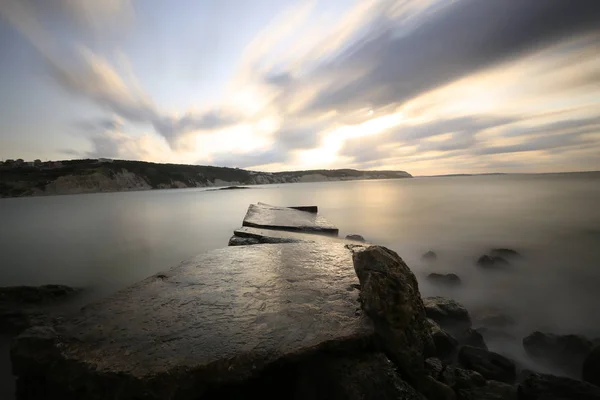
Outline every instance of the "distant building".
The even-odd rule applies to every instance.
[[[22,159],[18,159],[14,161],[14,165],[16,166],[20,166],[24,165],[24,160]]]
[[[112,159],[104,158],[100,158],[97,160],[101,163],[111,163],[115,160]]]

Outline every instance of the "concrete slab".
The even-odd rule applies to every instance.
[[[265,229],[250,227],[242,227],[235,230],[233,235],[229,243],[230,246],[246,245],[269,243],[300,243],[298,242],[313,243],[315,242],[328,243],[360,244],[364,242],[350,240],[333,236],[319,235],[289,231],[282,231],[270,229]]]
[[[270,229],[275,229],[289,231],[293,231],[331,235],[337,236],[339,232],[338,228],[329,223],[322,217],[314,213],[302,211],[286,207],[279,207],[260,204],[255,205],[251,204],[249,207],[243,222],[242,226]]]
[[[45,385],[49,388],[68,388],[84,398],[95,391],[102,393],[102,398],[195,399],[211,387],[245,380],[272,364],[320,351],[348,351],[372,342],[375,333],[370,319],[362,314],[358,300],[358,279],[354,270],[351,251],[341,243],[317,242],[230,247],[212,251],[192,259],[166,272],[152,276],[100,302],[84,307],[78,315],[53,328],[34,328],[17,338],[12,355],[13,368],[22,388]]]
[[[285,208],[290,208],[298,210],[303,211],[314,213],[318,213],[318,206],[288,206]],[[278,207],[272,205],[260,202],[258,202],[258,205],[261,205],[269,207]]]

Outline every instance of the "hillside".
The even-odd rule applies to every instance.
[[[0,164],[0,197],[13,197],[104,192],[176,188],[285,183],[372,179],[386,179],[409,178],[413,176],[403,171],[361,171],[349,169],[293,171],[272,173],[252,171],[234,168],[195,165],[161,164],[137,161],[107,160],[70,160],[32,165],[24,164]]]

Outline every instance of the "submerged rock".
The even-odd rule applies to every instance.
[[[372,348],[375,335],[372,322],[360,310],[357,290],[347,291],[347,287],[359,283],[354,271],[352,252],[342,244],[299,243],[230,247],[212,251],[191,259],[164,273],[148,278],[97,303],[86,306],[75,316],[65,320],[54,328],[55,332],[26,332],[15,340],[12,352],[13,372],[18,378],[19,400],[46,398],[124,399],[193,399],[214,394],[216,399],[220,390],[257,378],[269,368],[322,354],[355,355]],[[395,265],[394,259],[384,259],[378,264],[383,270],[388,262]],[[38,390],[37,396],[26,391]]]
[[[365,238],[363,236],[356,234],[350,234],[345,237],[348,241],[349,240],[360,242],[366,242]]]
[[[432,251],[428,251],[422,255],[422,259],[425,260],[429,261],[433,261],[437,260],[437,255],[436,253]]]
[[[431,282],[437,284],[449,286],[457,286],[461,284],[461,281],[458,275],[452,273],[446,274],[434,273],[430,273],[427,278]]]
[[[513,361],[499,354],[483,349],[470,346],[462,346],[458,354],[458,359],[461,365],[468,369],[478,372],[487,379],[508,383],[514,382],[516,378],[516,367]]]
[[[483,255],[477,259],[476,264],[477,265],[484,268],[500,268],[509,266],[510,264],[506,259],[500,256],[495,256]]]
[[[557,335],[536,331],[523,339],[523,345],[528,355],[534,359],[554,368],[574,378],[580,378],[584,360],[592,350],[592,342],[580,335]]]
[[[424,361],[427,355],[432,353],[434,348],[432,339],[426,322],[425,309],[422,302],[416,278],[412,272],[395,252],[380,246],[365,246],[349,245],[353,252],[354,269],[360,281],[361,289],[361,302],[364,311],[373,321],[377,335],[386,353],[398,367],[401,374],[407,381],[421,389],[421,380],[425,376]]]
[[[54,308],[70,300],[76,295],[80,293],[80,290],[64,285],[52,285],[34,286],[26,286],[0,287],[0,333],[16,334],[32,326],[39,325],[43,325],[52,322],[53,318],[57,317]]]
[[[477,310],[473,314],[473,323],[477,326],[491,327],[498,328],[504,328],[516,325],[516,320],[502,310],[494,307],[490,307]]]
[[[436,296],[423,299],[423,303],[425,307],[427,317],[430,318],[436,322],[442,327],[451,331],[451,332],[462,331],[471,327],[471,319],[467,310],[463,305],[456,301],[445,297]]]
[[[495,248],[490,251],[490,255],[497,257],[510,258],[514,258],[521,257],[520,253],[512,249],[504,248]]]
[[[483,336],[479,331],[469,328],[464,331],[460,333],[458,337],[459,343],[468,346],[484,349],[488,349]]]
[[[583,380],[589,382],[598,386],[600,386],[600,346],[596,346],[585,359],[583,365],[582,376]]]
[[[259,240],[255,238],[245,237],[240,237],[235,235],[230,238],[230,239],[228,243],[228,246],[238,246],[253,245],[258,244],[261,242]]]
[[[584,382],[564,377],[560,377],[552,375],[531,373],[525,379],[518,387],[518,395],[519,400],[600,400],[600,387]]]

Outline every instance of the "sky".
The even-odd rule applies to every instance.
[[[329,168],[405,170],[415,175],[506,172],[550,172],[600,170],[600,1],[596,0],[252,0],[0,0],[0,159],[47,160],[100,157],[161,162],[226,166],[266,171]]]

